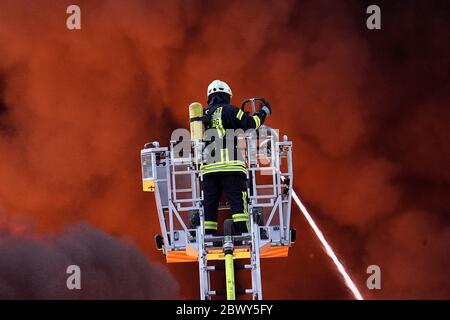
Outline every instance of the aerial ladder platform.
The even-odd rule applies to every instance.
[[[190,105],[191,130],[189,136],[183,140],[176,134],[172,136],[169,146],[161,147],[158,141],[147,143],[141,151],[142,178],[144,191],[154,193],[157,212],[161,233],[155,237],[157,247],[163,252],[167,263],[198,263],[200,299],[209,300],[219,296],[225,296],[229,300],[235,300],[237,294],[248,294],[255,300],[262,300],[261,259],[287,257],[290,247],[295,241],[295,229],[290,227],[293,176],[292,155],[292,142],[284,135],[280,141],[277,131],[265,125],[255,130],[241,134],[238,138],[238,145],[247,165],[248,190],[249,233],[234,234],[232,220],[227,218],[223,224],[223,234],[207,235],[204,228],[203,193],[201,187],[202,177],[200,173],[201,160],[204,143],[201,136],[195,132],[195,121],[201,126],[199,110],[203,111],[200,104],[196,103]],[[251,275],[251,288],[235,289],[235,274],[236,270],[248,270]],[[225,270],[225,290],[218,290],[211,287],[211,274],[218,270]],[[243,102],[241,108],[245,113],[245,106],[250,103],[254,114],[256,108],[255,103],[262,98],[252,98]],[[228,203],[222,203],[218,208],[222,211],[229,210]]]

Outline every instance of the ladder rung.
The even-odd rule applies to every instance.
[[[252,269],[252,265],[250,264],[247,264],[243,265],[244,269]]]
[[[226,268],[223,266],[207,266],[207,270],[210,271],[224,270]]]
[[[276,185],[272,184],[269,184],[265,185],[256,185],[256,188],[259,189],[263,189],[276,188]]]
[[[241,270],[252,269],[252,266],[249,264],[239,264],[241,265],[236,265],[235,268],[235,270]]]
[[[175,175],[188,175],[197,173],[197,171],[190,171],[184,170],[186,171],[173,171],[172,174]]]
[[[225,295],[226,295],[226,291],[224,290],[210,290],[212,291],[208,291],[208,295],[212,296]],[[253,294],[254,292],[254,290],[252,289],[237,289],[236,292],[236,294]]]
[[[254,290],[252,289],[241,289],[237,290],[237,293],[240,294],[253,294],[254,292]]]
[[[190,198],[192,199],[174,199],[173,202],[174,204],[189,203],[200,201],[200,199],[196,199]]]
[[[193,189],[191,188],[188,188],[184,189],[176,189],[175,192],[178,193],[189,193],[193,191]]]
[[[255,196],[250,196],[249,199],[269,199],[274,198],[277,196],[275,195],[257,195]]]
[[[213,291],[208,291],[208,295],[212,296],[221,295],[225,295],[226,293],[226,291],[224,290],[211,290]]]
[[[252,269],[252,265],[248,264],[238,264],[240,265],[235,265],[234,268],[236,270],[245,270]],[[206,270],[211,271],[225,270],[225,267],[222,265],[216,265],[214,266],[207,266]]]

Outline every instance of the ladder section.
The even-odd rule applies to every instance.
[[[254,219],[251,218],[251,232],[240,235],[231,235],[227,229],[227,225],[232,224],[232,220],[225,220],[224,235],[203,235],[204,242],[200,242],[200,247],[198,259],[199,263],[200,295],[202,300],[209,300],[216,296],[226,296],[228,300],[234,300],[237,294],[251,294],[254,300],[262,300],[261,271],[259,248],[258,226],[254,223]],[[251,288],[239,289],[235,288],[235,271],[250,271],[251,283]],[[225,279],[226,277],[225,289],[212,289],[211,282],[212,273],[216,271],[225,271]],[[217,261],[215,260],[223,261],[224,265],[209,265],[209,261]],[[250,262],[237,264],[235,261],[243,261],[247,260]],[[196,232],[203,232],[199,230]]]

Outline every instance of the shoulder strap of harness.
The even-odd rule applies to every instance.
[[[209,128],[211,126],[211,122],[212,114],[221,106],[220,104],[216,104],[210,108],[208,108],[204,110],[203,121],[205,128]]]

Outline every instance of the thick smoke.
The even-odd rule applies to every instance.
[[[450,185],[448,124],[449,120],[450,11],[445,1],[377,2],[382,11],[382,30],[370,31],[365,27],[367,2],[319,1],[153,1],[77,1],[82,9],[82,31],[68,31],[65,27],[67,1],[50,0],[37,2],[4,0],[0,4],[0,195],[0,207],[10,216],[33,220],[43,235],[64,225],[85,219],[109,233],[129,236],[150,255],[156,256],[150,237],[159,230],[150,198],[141,192],[138,153],[144,141],[158,139],[165,145],[173,128],[188,126],[186,105],[195,100],[204,100],[206,86],[212,79],[221,78],[230,83],[235,93],[234,100],[263,95],[272,102],[274,112],[269,124],[288,134],[295,144],[295,184],[350,270],[364,288],[368,264],[381,265],[383,290],[362,293],[375,298],[449,298],[449,208]],[[288,260],[266,261],[263,273],[265,284],[267,298],[348,298],[348,294],[302,220],[294,216],[300,237]],[[198,290],[191,280],[195,265],[171,267],[180,279],[185,296],[195,298]]]
[[[132,244],[108,235],[101,231],[86,224],[79,224],[72,227],[61,235],[39,240],[31,237],[21,235],[17,230],[10,230],[9,235],[4,233],[0,230],[0,299],[174,299],[178,297],[178,285],[175,280],[160,263],[150,263],[144,255]],[[67,268],[72,265],[79,265],[81,278],[81,290],[69,290],[66,283],[71,274],[66,274]]]

